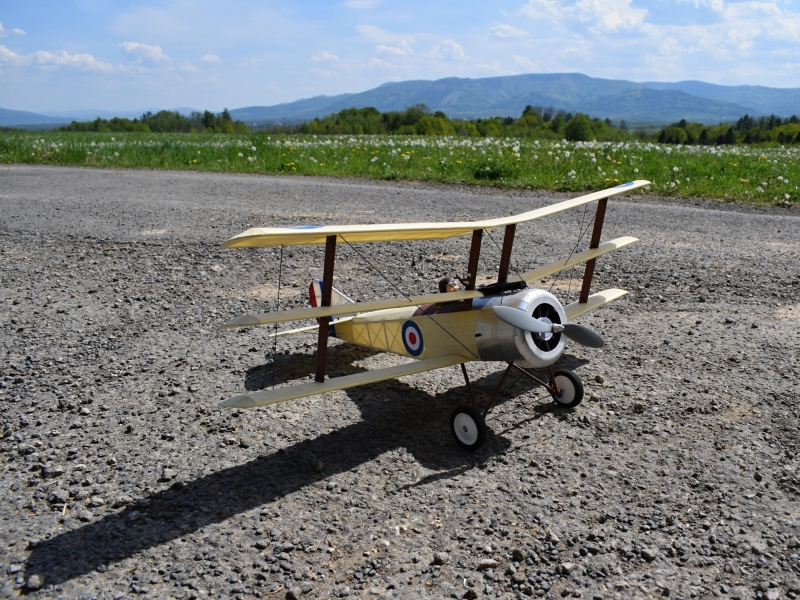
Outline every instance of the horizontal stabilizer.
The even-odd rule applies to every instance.
[[[282,331],[275,333],[268,334],[266,337],[270,339],[306,332],[317,331],[320,325],[314,325],[300,328]],[[347,321],[352,320],[352,317],[348,317],[344,318],[338,319],[331,325],[337,325],[343,323]]]
[[[619,238],[600,244],[598,248],[589,250],[572,255],[569,259],[553,262],[524,273],[519,276],[509,277],[508,281],[513,282],[522,280],[528,283],[532,283],[539,279],[549,276],[576,265],[581,264],[639,241],[637,238],[627,236]]]
[[[324,244],[328,236],[338,235],[337,242],[370,242],[442,239],[469,234],[476,230],[485,229],[489,230],[513,224],[531,221],[616,195],[630,192],[648,185],[649,181],[637,180],[513,216],[480,221],[465,222],[410,223],[358,225],[308,226],[280,228],[252,228],[228,240],[223,244],[223,248],[254,247],[271,247],[285,245],[301,245]]]
[[[564,307],[568,322],[588,312],[605,305],[626,295],[627,291],[620,289],[613,288],[590,295],[586,303],[574,302]]]
[[[381,369],[367,371],[355,374],[327,379],[323,382],[311,382],[287,386],[270,390],[264,390],[234,397],[220,403],[219,406],[237,408],[250,408],[265,405],[278,403],[291,400],[359,386],[419,373],[467,362],[470,360],[460,355],[446,355]]]
[[[476,291],[463,291],[441,294],[436,294],[403,298],[343,304],[327,307],[315,307],[258,314],[245,315],[234,319],[219,327],[223,329],[230,329],[317,318],[342,316],[387,309],[420,306],[425,304],[482,298],[483,294]]]

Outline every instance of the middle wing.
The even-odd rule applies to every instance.
[[[477,291],[461,291],[403,298],[343,304],[327,307],[314,307],[283,311],[276,311],[268,313],[246,315],[236,318],[221,326],[220,329],[230,329],[263,325],[316,318],[331,317],[396,308],[416,306],[433,303],[449,302],[480,298],[484,295]]]
[[[231,398],[220,403],[221,407],[248,408],[277,403],[291,400],[359,386],[423,372],[467,362],[470,360],[460,355],[447,355],[438,357],[416,361],[387,368],[372,370],[345,376],[331,378],[321,382],[315,381],[268,390],[264,390]]]

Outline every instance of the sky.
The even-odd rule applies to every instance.
[[[167,0],[157,1],[117,0],[0,0],[0,107],[38,112],[86,109],[119,110],[187,107],[216,110],[271,105],[313,96],[365,91],[388,81],[458,77],[474,78],[527,73],[579,72],[594,77],[640,81],[700,80],[719,84],[800,87],[800,0],[760,1],[693,0],[496,0],[492,1],[344,0],[323,3],[304,0]]]

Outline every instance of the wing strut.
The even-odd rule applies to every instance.
[[[465,291],[473,291],[476,285],[483,232],[483,229],[477,229],[473,231],[469,258],[468,265],[467,282],[465,286]],[[471,310],[472,306],[472,299],[468,299],[464,304],[465,310]]]
[[[595,218],[594,226],[589,248],[594,249],[598,248],[600,241],[603,226],[607,203],[607,198],[603,198],[598,201]],[[596,259],[591,259],[586,262],[581,291],[579,297],[579,303],[585,304],[588,300]]]
[[[320,305],[324,307],[330,307],[332,293],[336,245],[337,235],[330,235],[326,237],[326,244],[322,286],[322,296]],[[316,382],[325,382],[325,377],[328,341],[330,325],[330,317],[323,317],[320,322],[318,337],[318,346],[317,355],[316,374],[315,378]]]
[[[506,283],[507,281],[510,264],[510,260],[516,229],[516,224],[510,224],[506,226],[505,231],[497,282],[499,284]]]

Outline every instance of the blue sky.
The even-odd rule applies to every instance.
[[[580,72],[591,76],[639,81],[672,81],[694,79],[723,84],[754,84],[778,87],[800,87],[800,6],[794,1],[729,2],[725,0],[519,0],[422,2],[417,0],[341,0],[337,2],[217,0],[167,0],[159,2],[95,0],[0,0],[0,107],[36,111],[188,107],[215,109],[274,104],[317,95],[364,91],[387,81],[455,76],[472,78],[535,72]]]

